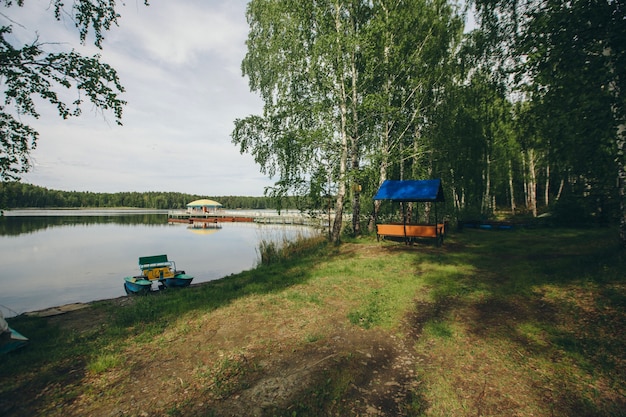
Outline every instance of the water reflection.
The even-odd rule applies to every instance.
[[[139,215],[105,216],[4,217],[0,222],[0,307],[6,316],[68,303],[89,301],[124,296],[123,277],[137,273],[139,256],[165,254],[176,263],[177,267],[195,276],[194,284],[217,279],[255,267],[258,263],[258,244],[260,240],[278,240],[291,239],[298,235],[316,233],[311,229],[299,226],[275,226],[250,223],[225,223],[199,229],[191,228],[185,224],[167,224],[167,214],[137,214]]]
[[[186,228],[193,233],[201,235],[205,235],[212,234],[222,229],[222,223],[213,223],[204,222],[200,223],[194,223]]]
[[[104,215],[88,215],[80,214],[66,215],[60,214],[54,215],[48,212],[41,211],[40,214],[29,216],[24,215],[6,216],[0,216],[0,236],[9,235],[18,235],[61,226],[80,226],[107,223],[111,223],[125,225],[150,224],[163,224],[167,222],[167,212],[154,213],[125,214],[127,212],[114,212]]]

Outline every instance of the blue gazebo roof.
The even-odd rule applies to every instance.
[[[381,185],[378,191],[374,197],[374,200],[390,200],[398,202],[444,202],[444,197],[441,179],[432,179],[430,180],[385,180]]]

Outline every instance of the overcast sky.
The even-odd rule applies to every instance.
[[[246,0],[199,0],[151,1],[151,6],[143,7],[143,0],[128,0],[119,10],[121,17],[119,25],[106,34],[102,52],[89,43],[83,47],[69,18],[57,23],[48,9],[49,0],[28,0],[24,8],[4,8],[3,13],[15,21],[14,36],[31,42],[38,33],[40,41],[59,43],[65,49],[74,48],[86,55],[101,53],[103,61],[115,67],[126,90],[122,97],[126,102],[121,127],[116,125],[113,114],[99,111],[86,102],[81,117],[62,120],[50,104],[39,104],[40,120],[22,119],[40,133],[37,149],[32,154],[34,165],[32,172],[23,176],[21,181],[53,189],[101,192],[140,191],[175,191],[209,196],[230,195],[259,196],[273,181],[261,174],[251,156],[241,154],[230,138],[234,119],[262,113],[262,101],[248,89],[247,79],[241,76],[240,64],[246,52],[245,44],[248,28],[245,18]]]

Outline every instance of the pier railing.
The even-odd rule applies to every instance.
[[[271,211],[239,210],[221,210],[208,212],[196,211],[174,210],[168,210],[168,221],[177,222],[252,222],[264,224],[304,225],[318,227],[327,227],[328,221],[328,216],[315,217],[295,210],[277,212]]]

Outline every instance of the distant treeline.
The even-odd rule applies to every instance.
[[[288,197],[280,200],[268,197],[234,196],[206,196],[173,192],[132,192],[102,193],[52,190],[42,187],[19,182],[2,182],[0,186],[0,208],[6,209],[27,208],[118,208],[125,207],[155,209],[184,209],[188,203],[198,199],[210,199],[221,203],[225,209],[284,209],[295,208],[296,202]]]
[[[121,215],[81,216],[64,215],[62,216],[0,216],[0,236],[15,236],[53,228],[61,226],[81,226],[106,223],[120,225],[148,225],[167,224],[167,214],[152,214],[144,213],[142,214]]]

